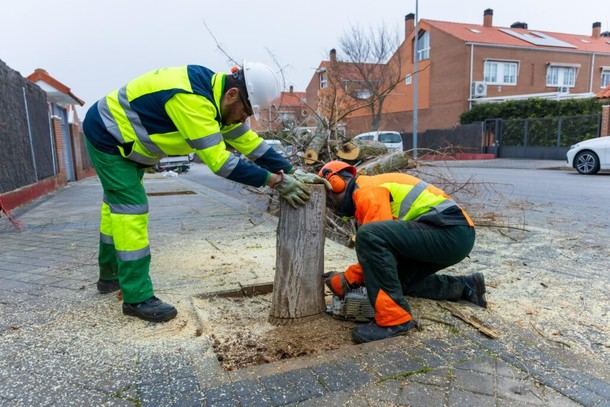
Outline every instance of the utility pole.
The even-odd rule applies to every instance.
[[[414,52],[413,59],[414,63],[413,64],[413,118],[412,122],[413,130],[412,128],[413,142],[413,158],[417,160],[417,153],[418,135],[417,131],[418,127],[418,54],[417,50],[418,46],[418,0],[415,0],[416,3],[415,12],[414,45],[413,54]]]

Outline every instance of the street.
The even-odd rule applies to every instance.
[[[216,191],[220,192],[224,195],[228,195],[243,202],[247,202],[251,209],[259,213],[267,210],[269,198],[267,194],[263,194],[251,193],[256,188],[249,188],[241,184],[223,178],[212,173],[205,165],[193,163],[189,171],[180,176]]]
[[[520,219],[514,223],[521,223],[523,216],[526,225],[546,228],[552,225],[553,229],[564,232],[587,231],[592,232],[590,238],[605,240],[607,246],[610,241],[610,220],[608,204],[610,200],[610,172],[591,176],[578,175],[576,171],[527,168],[500,168],[468,166],[445,163],[422,167],[414,173],[431,182],[436,182],[435,177],[441,175],[458,183],[468,182],[481,184],[474,193],[465,192],[456,194],[455,198],[461,203],[481,205],[507,216],[507,211]],[[269,197],[265,194],[253,194],[244,189],[244,186],[214,175],[203,165],[193,164],[189,172],[183,175],[185,178],[240,200],[247,200],[249,204],[258,210],[266,210]],[[427,178],[430,173],[435,176]]]
[[[480,204],[506,216],[508,212],[519,219],[512,223],[522,223],[523,219],[525,226],[533,226],[553,229],[564,232],[584,232],[590,238],[605,241],[607,248],[610,241],[610,218],[608,214],[608,202],[610,202],[610,174],[606,173],[592,176],[579,175],[575,170],[555,170],[549,169],[473,167],[448,164],[422,168],[421,173],[442,175],[459,183],[471,182],[481,184],[474,194],[458,193],[454,198],[465,204]]]

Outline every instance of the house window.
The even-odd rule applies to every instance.
[[[295,116],[294,112],[280,112],[279,115],[281,121],[284,122],[294,121],[295,120]]]
[[[412,74],[407,74],[405,78],[405,84],[407,85],[411,85],[412,83]]]
[[[551,87],[574,87],[575,85],[576,72],[577,68],[576,67],[562,66],[556,66],[550,65],[547,70],[546,86]]]
[[[485,61],[484,68],[484,81],[489,84],[498,85],[517,85],[518,62],[493,61],[489,61]]]
[[[605,69],[602,71],[601,78],[601,86],[602,88],[606,88],[610,87],[610,69]]]
[[[320,75],[320,89],[326,88],[328,85],[327,76],[327,72],[321,72]]]
[[[356,99],[363,100],[365,100],[371,98],[372,94],[372,92],[368,89],[359,89],[354,92],[353,95]]]
[[[429,32],[423,31],[418,35],[417,50],[417,60],[419,61],[426,60],[430,58],[430,37]]]

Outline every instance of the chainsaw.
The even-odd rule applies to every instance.
[[[352,289],[349,289],[343,299],[342,299],[335,295],[332,296],[331,303],[327,305],[326,312],[330,315],[338,319],[359,322],[368,322],[374,318],[374,310],[370,303],[365,286]]]

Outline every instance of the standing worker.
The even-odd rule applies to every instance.
[[[176,308],[155,297],[149,271],[151,258],[148,237],[148,202],[142,182],[144,168],[152,166],[162,157],[170,155],[184,155],[193,152],[216,174],[236,182],[257,187],[267,185],[274,189],[293,206],[302,205],[310,196],[300,177],[307,183],[315,174],[294,173],[291,164],[267,144],[243,122],[249,117],[268,105],[281,94],[277,79],[271,68],[263,64],[245,62],[242,68],[234,67],[230,73],[215,73],[206,67],[194,65],[159,69],[142,75],[98,101],[88,110],[83,125],[88,151],[104,191],[104,197],[101,209],[99,260],[100,274],[97,286],[99,293],[108,293],[121,289],[123,298],[123,313],[149,321],[160,322],[174,318],[177,312]],[[225,141],[249,159],[240,158],[226,150]]]
[[[326,279],[327,286],[338,296],[342,298],[348,289],[364,285],[375,312],[375,319],[371,323],[354,327],[352,337],[356,344],[379,340],[403,334],[415,327],[410,308],[404,295],[441,300],[466,300],[486,308],[484,277],[481,273],[460,277],[435,274],[436,272],[459,262],[469,254],[474,244],[475,234],[474,224],[466,213],[442,190],[415,177],[401,173],[390,173],[373,176],[358,175],[355,167],[340,161],[331,161],[322,167],[318,174],[329,182],[328,205],[337,215],[355,217],[359,228],[356,237],[356,252],[359,263],[351,265],[342,273],[330,273]]]

